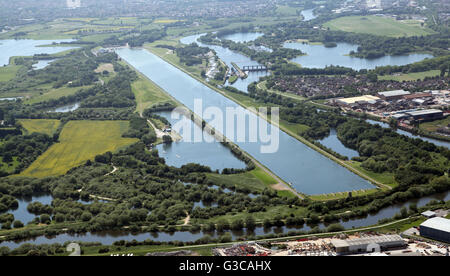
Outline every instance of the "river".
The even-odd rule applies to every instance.
[[[396,129],[395,131],[399,134],[407,136],[407,137],[416,138],[432,143],[438,146],[447,147],[445,148],[450,148],[450,142],[438,140],[436,139],[425,137],[418,135],[413,134],[407,131],[400,129]],[[382,127],[386,128],[390,128],[389,124],[384,122],[377,121],[369,119],[365,121],[367,122],[374,125],[379,125]]]
[[[13,249],[27,243],[36,244],[47,244],[58,243],[62,244],[69,241],[88,242],[99,242],[105,245],[111,245],[113,242],[123,240],[130,241],[134,240],[143,242],[148,239],[155,241],[167,242],[172,241],[177,241],[192,242],[198,240],[207,234],[214,238],[224,233],[211,232],[192,232],[156,233],[147,233],[133,234],[129,232],[117,231],[109,231],[100,233],[88,233],[79,235],[75,234],[62,234],[52,237],[41,236],[36,238],[19,241],[8,241],[0,243],[0,247],[5,246]],[[365,217],[346,221],[340,221],[341,225],[348,229],[359,227],[365,227],[377,224],[379,220],[387,218],[392,218],[395,214],[399,213],[402,207],[409,207],[410,204],[416,204],[419,208],[434,200],[442,200],[446,201],[450,200],[450,192],[445,193],[437,194],[419,199],[410,200],[404,203],[391,206],[382,209],[375,214],[371,214]],[[272,227],[266,228],[262,227],[258,227],[253,231],[241,230],[243,231],[225,231],[231,233],[233,240],[246,235],[249,236],[258,236],[270,234],[288,233],[290,231],[308,231],[315,226],[305,225],[302,227]],[[321,223],[317,226],[322,229],[325,229],[327,225]]]

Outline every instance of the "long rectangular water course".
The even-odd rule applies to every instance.
[[[291,184],[297,191],[307,194],[320,194],[351,191],[355,190],[376,188],[372,184],[334,162],[267,122],[263,120],[263,126],[270,130],[272,128],[279,131],[279,150],[274,153],[261,153],[260,148],[263,143],[241,142],[234,142],[240,147],[285,181]],[[225,112],[226,108],[235,108],[239,114],[247,116],[248,120],[257,119],[257,115],[247,110],[236,103],[215,91],[153,54],[143,49],[121,49],[117,51],[118,55],[190,109],[194,111],[194,99],[203,99],[203,109],[210,107],[216,107]],[[215,125],[209,121],[216,129],[226,129],[226,127]],[[258,131],[255,129],[245,129],[249,132]]]

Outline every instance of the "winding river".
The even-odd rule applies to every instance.
[[[209,235],[213,238],[223,234],[215,232],[203,232],[199,231],[195,232],[153,233],[147,233],[133,234],[128,232],[118,231],[110,231],[98,233],[88,233],[79,235],[66,233],[51,237],[42,236],[30,239],[19,241],[8,241],[0,243],[0,247],[5,246],[13,249],[27,243],[36,244],[47,244],[58,243],[62,244],[69,241],[86,242],[99,242],[105,245],[111,245],[113,242],[123,240],[130,241],[134,240],[139,241],[151,240],[164,242],[175,241],[193,242],[201,238],[205,235]],[[363,218],[359,218],[346,221],[340,221],[341,225],[348,229],[359,227],[365,227],[377,224],[379,220],[386,218],[390,218],[399,213],[402,207],[409,207],[410,204],[416,204],[419,208],[434,200],[442,200],[446,201],[450,200],[450,192],[424,197],[420,199],[410,200],[404,203],[384,208],[375,214],[370,214]],[[290,231],[308,231],[312,229],[313,225],[305,225],[302,227],[272,227],[266,228],[262,227],[258,227],[253,231],[248,231],[245,229],[241,231],[226,231],[231,233],[233,240],[245,236],[258,236],[270,234],[288,233]],[[316,225],[321,229],[325,229],[328,225],[322,224]]]

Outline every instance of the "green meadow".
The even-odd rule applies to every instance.
[[[40,178],[50,176],[62,175],[72,168],[81,165],[88,160],[92,159],[97,155],[102,154],[109,151],[114,152],[120,149],[137,142],[137,139],[127,138],[122,138],[122,134],[129,128],[129,122],[125,121],[70,121],[64,127],[60,136],[60,142],[53,145],[45,152],[28,168],[20,175]]]
[[[394,37],[417,36],[428,35],[434,33],[432,30],[422,26],[415,21],[398,21],[391,18],[376,16],[346,16],[348,17],[343,17],[332,20],[324,24],[324,27],[330,28],[332,30],[336,30],[359,33],[365,33],[374,35]]]

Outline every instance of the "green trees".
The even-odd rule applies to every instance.
[[[163,143],[167,144],[171,144],[173,141],[171,136],[169,135],[165,135],[161,138],[163,139]]]
[[[247,229],[248,230],[254,230],[256,227],[256,222],[254,218],[252,216],[248,216],[247,218],[246,216],[245,222],[245,226]]]
[[[17,220],[13,222],[13,227],[16,228],[20,228],[24,227],[24,225],[21,221]]]

